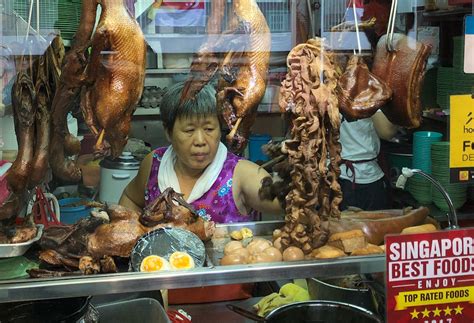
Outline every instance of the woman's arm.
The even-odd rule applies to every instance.
[[[270,176],[269,173],[258,165],[248,160],[240,160],[238,163],[234,171],[233,182],[233,189],[238,200],[238,204],[242,203],[244,207],[248,210],[251,208],[263,213],[274,214],[279,214],[283,215],[284,211],[276,198],[272,201],[265,200],[261,200],[258,195],[258,192],[261,186],[261,182],[264,177]]]
[[[379,110],[371,117],[376,131],[379,138],[386,140],[390,140],[394,137],[398,130],[399,126],[396,125],[390,122],[383,112]]]
[[[142,211],[145,205],[145,189],[148,179],[150,173],[153,156],[153,152],[145,157],[142,162],[139,169],[138,173],[126,187],[123,192],[119,202],[120,206],[121,205],[140,212]]]

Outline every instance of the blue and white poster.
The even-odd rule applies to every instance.
[[[470,15],[465,17],[465,38],[464,59],[464,73],[474,73],[474,16]]]

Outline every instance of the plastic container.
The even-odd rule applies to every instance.
[[[58,201],[59,203],[61,215],[61,223],[66,224],[74,224],[82,218],[89,216],[91,208],[84,205],[74,206],[67,206],[85,200],[82,198],[65,198],[67,199],[62,199]]]
[[[270,135],[262,134],[255,134],[250,136],[249,145],[249,159],[254,162],[258,161],[262,161],[264,162],[269,160],[268,156],[265,155],[262,150],[262,146],[270,141],[272,137]]]
[[[126,187],[138,173],[140,162],[134,158],[130,152],[123,152],[122,155],[114,159],[107,157],[100,162],[100,183],[99,196],[101,201],[112,204],[116,204],[118,203],[123,192]]]
[[[441,141],[443,136],[441,133],[428,131],[420,131],[413,134],[413,162],[412,164],[413,168],[420,169],[426,173],[431,174],[431,145],[432,143]]]

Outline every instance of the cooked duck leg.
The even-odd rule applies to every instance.
[[[23,68],[18,74],[12,89],[12,102],[15,127],[15,131],[17,136],[18,146],[18,153],[16,158],[8,172],[7,177],[8,186],[12,192],[18,195],[22,195],[26,187],[30,175],[34,151],[34,144],[35,130],[34,126],[36,107],[36,95],[35,88],[30,75]],[[20,60],[24,63],[25,56]]]
[[[56,90],[59,86],[60,81],[61,69],[65,54],[64,44],[60,35],[57,35],[52,41],[46,52],[46,57],[48,65],[48,80],[52,95],[54,96]]]
[[[229,141],[233,139],[239,127],[242,120],[242,117],[239,117],[235,123],[229,134],[226,137],[227,140]]]
[[[50,131],[51,127],[50,111],[52,96],[49,86],[48,73],[49,66],[46,55],[39,57],[35,88],[36,94],[36,113],[35,117],[36,133],[36,139],[35,150],[32,165],[32,171],[29,177],[28,187],[31,189],[38,185],[43,181],[49,166],[48,162],[49,158]]]

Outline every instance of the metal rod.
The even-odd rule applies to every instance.
[[[356,11],[356,7],[355,0],[352,0],[352,4],[354,19],[355,27],[356,31],[356,35],[358,50],[358,54],[360,55],[362,51],[361,48],[361,44],[359,31],[358,20]]]
[[[274,158],[264,163],[265,164],[260,165],[260,168],[265,168],[273,165],[279,162],[284,160],[284,159],[288,157],[285,155],[281,155],[279,156]]]
[[[459,228],[458,223],[456,210],[455,209],[451,199],[449,195],[439,182],[430,175],[418,169],[412,169],[412,172],[420,175],[424,177],[430,181],[435,187],[440,192],[447,202],[450,211],[448,214],[448,221],[449,229],[454,229]]]
[[[397,5],[397,0],[392,0],[390,13],[387,28],[386,43],[386,47],[387,51],[391,52],[394,51],[393,42],[393,36],[395,21]]]
[[[32,15],[34,0],[30,0],[30,5],[28,19],[28,24],[25,36],[25,43],[27,39],[28,38],[30,27],[31,29],[31,23]]]
[[[307,0],[306,2],[308,13],[309,22],[310,26],[310,31],[309,38],[313,38],[315,37],[314,24],[313,12],[312,9],[311,0]]]
[[[40,5],[39,0],[36,0],[36,31],[39,36],[40,24]]]

